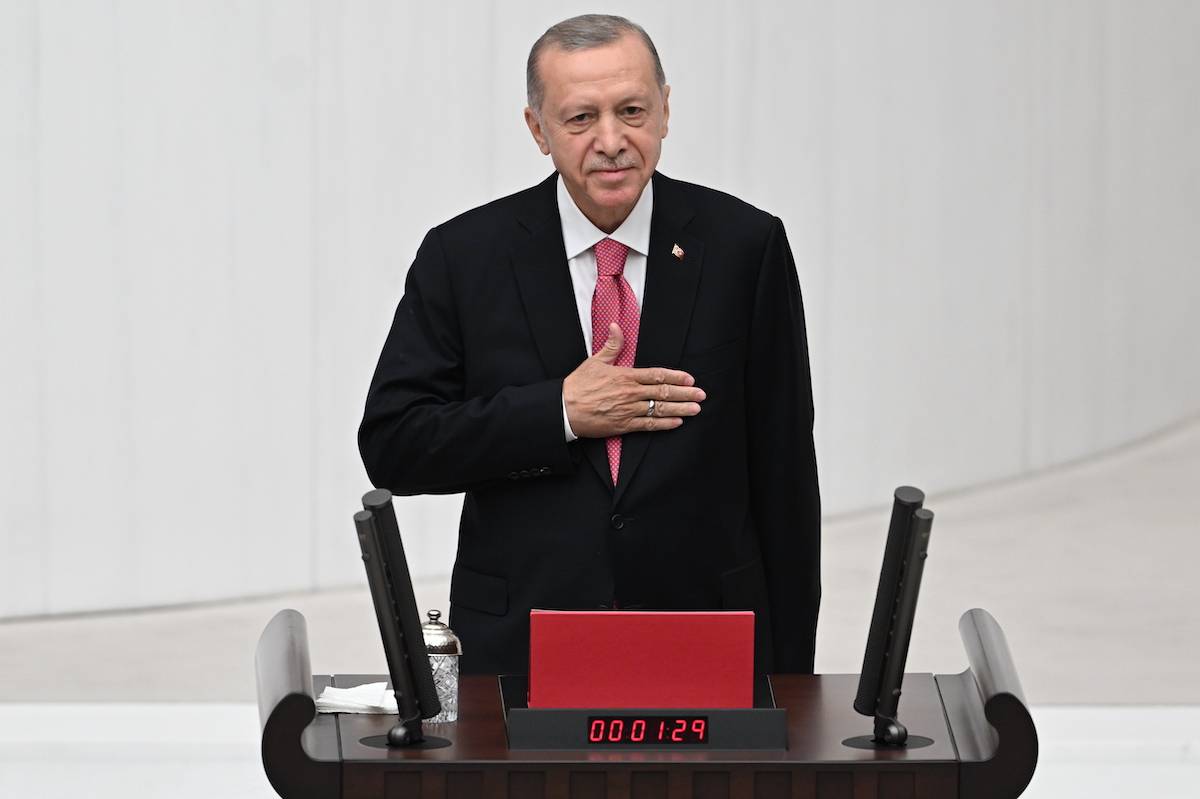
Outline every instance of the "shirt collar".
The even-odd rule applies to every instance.
[[[567,190],[560,174],[557,178],[557,200],[567,260],[571,259],[592,247],[604,238],[610,238],[643,255],[648,255],[653,201],[653,180],[648,181],[631,213],[612,234],[607,234],[595,226],[580,210]]]

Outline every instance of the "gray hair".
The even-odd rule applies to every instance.
[[[535,112],[540,113],[545,94],[545,88],[538,70],[538,60],[542,52],[550,47],[557,47],[567,51],[590,49],[611,43],[630,33],[639,35],[650,53],[654,62],[656,79],[660,90],[666,84],[665,74],[657,51],[650,37],[642,27],[623,17],[603,14],[584,14],[559,22],[548,29],[534,44],[528,57],[526,75],[528,104]]]

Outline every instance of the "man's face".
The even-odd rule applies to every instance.
[[[607,233],[616,229],[634,207],[659,160],[662,139],[667,135],[669,86],[659,89],[650,52],[638,35],[628,34],[606,46],[569,52],[553,46],[540,54],[539,71],[545,90],[540,114],[526,107],[524,117],[542,153],[550,155],[572,198],[588,218]]]

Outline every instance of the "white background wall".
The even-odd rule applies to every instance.
[[[524,56],[549,24],[595,7],[573,2],[138,2],[0,0],[0,617],[173,603],[362,582],[350,517],[367,485],[353,436],[371,372],[421,234],[453,214],[534,183],[551,171],[522,124]],[[900,482],[939,491],[1026,473],[1125,443],[1200,411],[1200,362],[1192,312],[1200,297],[1200,4],[1187,0],[956,0],[729,3],[612,3],[655,37],[672,88],[672,122],[660,168],[669,175],[725,189],[783,218],[796,256],[809,319],[823,497],[829,514],[885,503]],[[401,524],[417,575],[446,574],[454,556],[458,497],[400,500]]]

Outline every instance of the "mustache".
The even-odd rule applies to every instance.
[[[612,160],[606,159],[590,161],[587,165],[588,171],[618,170],[619,169],[634,168],[638,166],[635,160],[631,158]]]

